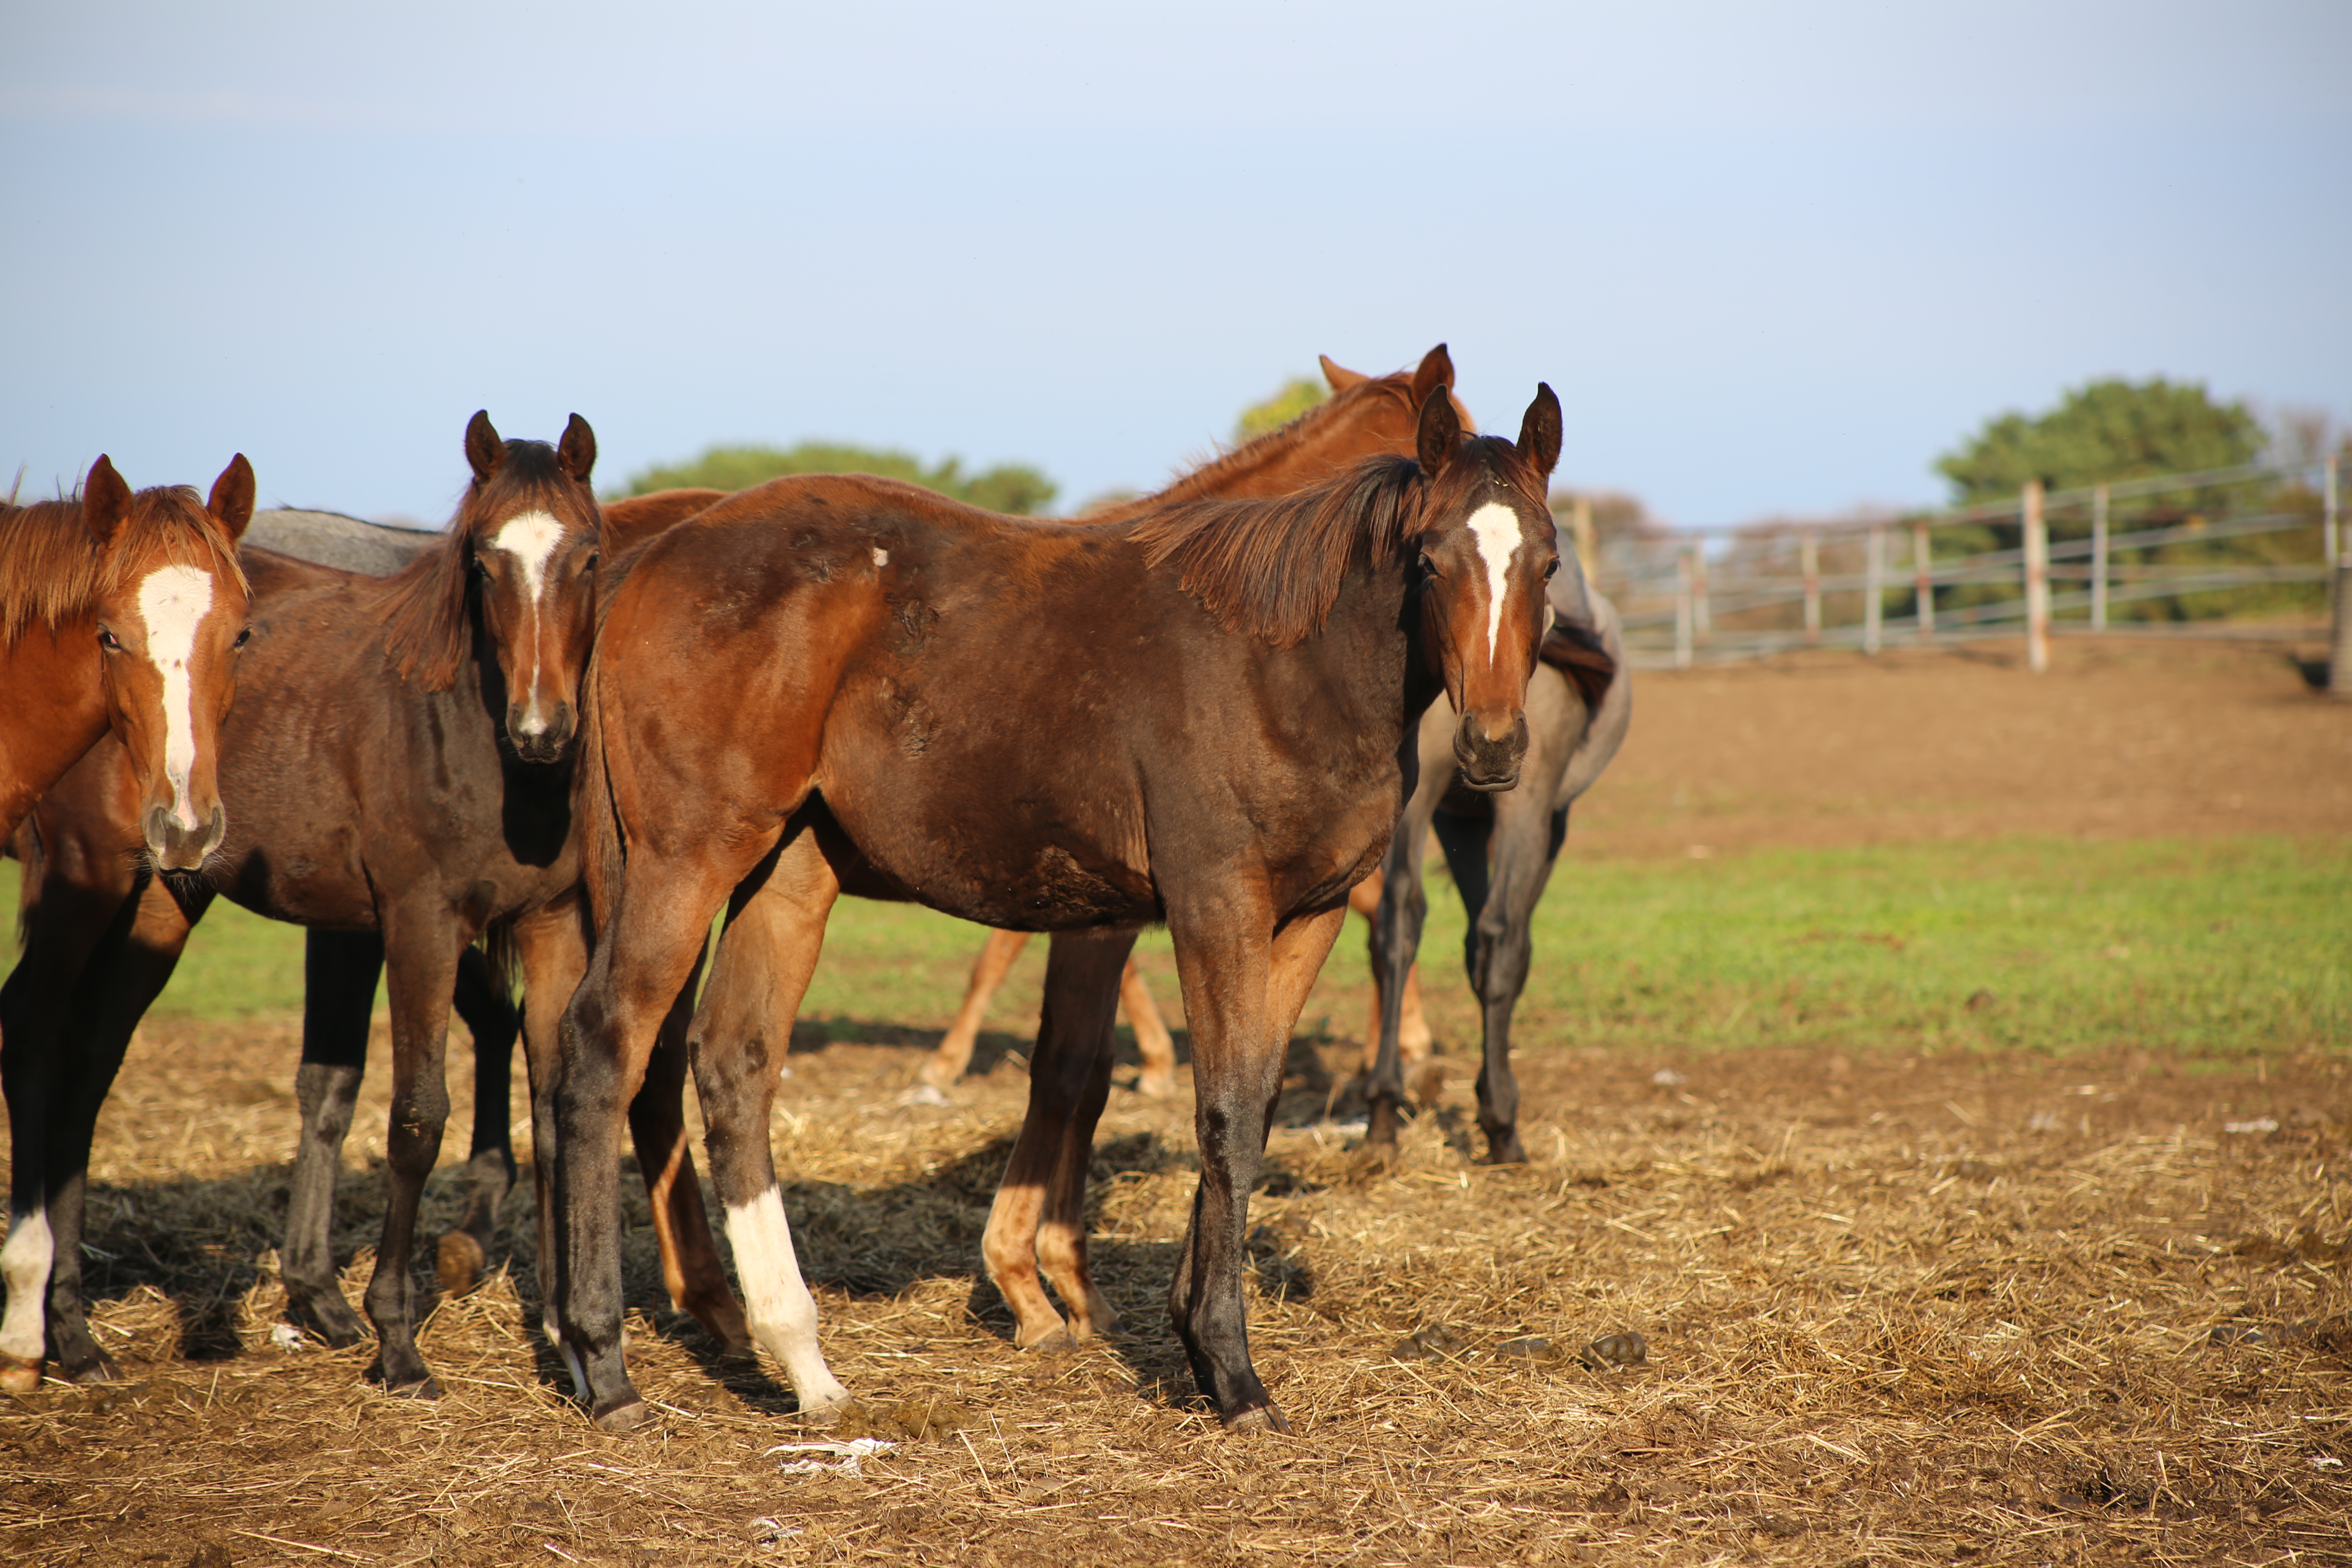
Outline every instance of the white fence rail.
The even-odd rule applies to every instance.
[[[1685,668],[1818,647],[1876,652],[1893,644],[1940,645],[2025,636],[2032,668],[2046,667],[2050,637],[2128,630],[2131,635],[2302,642],[2330,636],[2325,619],[2212,619],[2186,615],[2182,597],[2331,583],[2338,564],[2352,564],[2341,528],[2337,459],[2298,465],[2265,465],[2160,477],[2048,493],[2030,482],[2016,500],[1919,516],[1853,522],[1690,530],[1605,541],[1596,548],[1582,508],[1570,506],[1561,520],[1624,617],[1629,652],[1636,668]],[[2168,601],[2171,614],[2151,617],[2135,609]],[[2306,595],[2315,616],[2323,595]]]

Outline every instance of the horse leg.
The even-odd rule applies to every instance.
[[[1028,933],[992,929],[973,968],[963,1001],[938,1048],[918,1075],[922,1081],[942,1090],[951,1088],[968,1069],[988,1005],[1028,941]]]
[[[982,1248],[990,1278],[1016,1316],[1015,1344],[1059,1352],[1110,1327],[1117,1316],[1092,1281],[1087,1258],[1083,1193],[1093,1133],[1108,1096],[1112,1054],[1111,1031],[1121,975],[1136,936],[1133,931],[1058,932],[1051,939],[1043,1013],[1032,1061],[1027,1112],[993,1202]],[[1066,1326],[1037,1283],[1040,1268],[1071,1312]]]
[[[840,888],[811,830],[790,833],[766,874],[737,893],[693,1037],[693,1063],[715,1187],[725,1212],[751,1334],[785,1368],[804,1417],[824,1418],[851,1398],[825,1364],[818,1342],[816,1306],[800,1271],[773,1162],[769,1117],[794,1017],[819,958],[826,919]]]
[[[1437,829],[1463,893],[1471,929],[1466,955],[1471,985],[1480,1000],[1484,1023],[1483,1063],[1477,1081],[1478,1120],[1488,1142],[1488,1163],[1523,1163],[1526,1157],[1517,1133],[1517,1089],[1510,1061],[1510,1030],[1516,1003],[1527,982],[1532,950],[1532,920],[1566,834],[1567,810],[1547,811],[1540,795],[1519,799],[1517,791],[1496,797],[1492,833],[1441,820]],[[1478,904],[1469,904],[1475,886]]]
[[[300,1060],[296,1083],[299,1121],[298,1146],[289,1180],[289,1207],[280,1259],[289,1318],[339,1348],[358,1344],[366,1331],[341,1293],[331,1246],[333,1203],[342,1150],[364,1073],[373,1005],[383,962],[383,944],[379,932],[310,929],[305,933],[305,993]]]
[[[1344,905],[1292,921],[1266,937],[1265,910],[1235,900],[1199,909],[1171,909],[1188,1019],[1192,1026],[1202,1174],[1170,1293],[1171,1315],[1202,1391],[1213,1400],[1229,1430],[1287,1430],[1287,1424],[1254,1368],[1249,1352],[1243,1290],[1247,1202],[1257,1175],[1285,1063],[1289,1030],[1344,919]]]
[[[1398,1118],[1405,1091],[1401,1054],[1404,987],[1400,982],[1413,970],[1426,913],[1426,897],[1422,872],[1426,833],[1446,776],[1439,769],[1425,770],[1396,827],[1381,869],[1382,888],[1370,943],[1371,967],[1379,997],[1380,1016],[1377,1048],[1367,1088],[1368,1113],[1367,1148],[1391,1152],[1396,1146]]]
[[[756,1352],[743,1310],[729,1284],[709,1224],[683,1113],[684,1088],[694,1053],[691,1039],[696,984],[703,966],[699,952],[693,970],[662,1024],[644,1077],[628,1111],[632,1138],[646,1187],[664,1268],[665,1286],[674,1305],[694,1316],[730,1356],[751,1357]]]
[[[436,1247],[436,1274],[443,1294],[453,1297],[469,1293],[480,1280],[494,1239],[499,1208],[514,1184],[518,1168],[511,1144],[510,1103],[512,1055],[521,1025],[509,990],[481,948],[468,945],[458,956],[452,1005],[472,1036],[474,1068],[474,1113],[468,1161],[463,1176],[467,1199],[457,1226],[440,1237]]]
[[[713,914],[752,867],[741,858],[740,838],[717,833],[681,834],[682,848],[667,857],[645,845],[620,869],[620,886],[583,978],[562,1016],[550,1125],[538,1145],[540,1161],[554,1156],[552,1253],[541,1260],[561,1350],[595,1422],[609,1430],[627,1430],[650,1418],[627,1373],[622,1333],[623,1286],[619,1249],[618,1131],[625,1110],[643,1082],[656,1035],[698,961]]]
[[[1417,962],[1407,968],[1402,987],[1399,1038],[1403,1064],[1416,1065],[1431,1055],[1434,1041],[1423,1008]],[[1369,939],[1377,942],[1378,909],[1385,884],[1384,874],[1377,870],[1350,889],[1348,907],[1366,920]],[[1364,1038],[1363,1071],[1369,1076],[1377,1067],[1379,1041],[1381,1037],[1384,984],[1376,975]]]
[[[213,897],[207,889],[190,893],[185,910],[166,885],[158,879],[148,882],[110,930],[110,939],[82,971],[73,994],[74,1021],[68,1033],[67,1061],[53,1101],[45,1182],[48,1199],[48,1221],[55,1246],[47,1292],[47,1337],[52,1355],[65,1376],[78,1382],[109,1382],[119,1374],[89,1334],[80,1279],[88,1159],[98,1118],[140,1020],[171,976],[194,922]]]
[[[132,875],[129,864],[90,856],[89,880],[68,870],[27,830],[19,841],[26,864],[21,915],[25,953],[0,991],[0,1092],[5,1092],[11,1129],[11,1221],[0,1259],[8,1301],[0,1321],[0,1392],[31,1393],[41,1382],[47,1340],[47,1299],[57,1253],[50,1180],[53,1144],[59,1137],[84,1016],[77,1006],[86,971],[108,967],[102,956],[122,942],[144,880]]]
[[[364,1297],[365,1309],[378,1333],[379,1353],[364,1375],[391,1392],[429,1399],[441,1393],[415,1343],[416,1301],[411,1265],[415,1223],[425,1184],[436,1162],[449,1106],[444,1070],[446,1030],[459,950],[467,940],[436,896],[407,905],[394,904],[381,912],[389,973],[394,1054],[394,1082],[387,1136],[389,1190],[377,1258]]]
[[[1175,1092],[1175,1061],[1173,1039],[1150,991],[1138,972],[1131,950],[1121,975],[1118,996],[1134,1033],[1142,1064],[1137,1090],[1150,1098],[1168,1098]]]

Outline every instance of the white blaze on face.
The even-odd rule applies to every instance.
[[[195,759],[191,664],[196,633],[213,601],[211,575],[193,566],[176,565],[160,569],[143,579],[138,595],[139,612],[143,625],[146,656],[162,676],[162,697],[165,727],[164,767],[173,791],[173,817],[182,827],[194,830],[201,826],[188,796],[188,779]]]
[[[1490,594],[1487,648],[1490,660],[1496,645],[1506,601],[1508,570],[1512,556],[1524,539],[1518,517],[1510,508],[1502,503],[1490,501],[1478,508],[1467,521],[1478,555],[1486,565]]]
[[[0,1317],[0,1351],[23,1363],[39,1360],[45,1344],[45,1296],[53,1257],[53,1240],[44,1207],[16,1213],[4,1247],[0,1247],[0,1279],[5,1279],[6,1300],[5,1317]]]
[[[848,1401],[848,1391],[830,1373],[818,1345],[816,1308],[802,1277],[779,1190],[772,1185],[750,1202],[726,1207],[727,1227],[745,1299],[746,1315],[754,1336],[785,1365],[803,1415],[827,1412]]]
[[[564,533],[563,525],[549,512],[536,510],[517,515],[506,521],[489,542],[491,546],[514,559],[523,573],[528,598],[527,642],[530,651],[530,673],[524,683],[525,710],[520,729],[534,736],[546,731],[548,721],[539,707],[539,616],[545,589],[548,563]]]

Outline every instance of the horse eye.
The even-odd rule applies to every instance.
[[[586,558],[583,570],[593,570],[599,565],[601,557],[598,552],[592,552]]]
[[[1424,575],[1434,577],[1441,574],[1433,559],[1425,550],[1420,555],[1418,563],[1419,569]]]
[[[110,651],[121,651],[122,645],[110,630],[100,628],[98,633],[98,639],[102,648]]]
[[[239,631],[232,645],[233,649],[242,649],[250,642],[253,634],[251,626],[246,626]]]
[[[1560,563],[1559,558],[1555,557],[1547,563],[1544,575],[1546,581],[1549,581],[1557,575]]]

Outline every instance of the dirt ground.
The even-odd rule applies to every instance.
[[[663,1301],[641,1210],[627,1237],[634,1370],[665,1416],[653,1434],[608,1437],[585,1424],[540,1338],[526,1195],[509,1198],[491,1279],[436,1312],[423,1340],[448,1394],[425,1405],[364,1388],[365,1349],[337,1352],[279,1332],[274,1247],[292,1141],[294,1022],[149,1025],[101,1124],[89,1247],[98,1330],[129,1380],[0,1404],[0,1563],[2352,1563],[2352,1065],[2335,1053],[2259,1059],[1788,1053],[1667,1057],[1523,1040],[1527,1166],[1478,1166],[1460,1077],[1410,1126],[1397,1167],[1366,1168],[1343,1121],[1349,1042],[1299,1040],[1254,1220],[1253,1342],[1297,1435],[1235,1442],[1195,1400],[1162,1305],[1193,1182],[1190,1105],[1115,1089],[1095,1166],[1096,1267],[1124,1322],[1108,1340],[1060,1359],[1014,1350],[1006,1312],[976,1274],[977,1236],[1025,1091],[1015,1053],[937,1106],[908,1092],[939,1019],[800,1051],[772,1132],[833,1367],[866,1403],[863,1429],[898,1443],[848,1475],[778,1447],[841,1436],[803,1427],[780,1380],[714,1363],[703,1336]],[[1989,659],[1903,658],[1643,678],[1634,741],[1579,820],[1575,852],[1639,857],[1770,843],[1864,843],[1990,832],[2337,834],[2352,824],[2352,711],[2305,695],[2275,655],[2061,645],[2059,669],[2039,679]],[[357,1121],[335,1239],[356,1301],[383,1200],[383,1070]],[[1591,1341],[1635,1332],[1647,1343],[1639,1365],[1579,1361]],[[446,1170],[429,1195],[427,1224],[446,1221],[457,1195]]]
[[[2046,674],[2026,671],[2021,645],[1986,644],[1964,653],[1821,654],[1637,679],[1634,724],[1621,756],[1576,811],[1573,828],[1581,853],[1640,858],[1768,844],[1858,845],[2027,834],[2105,838],[2254,832],[2336,835],[2352,829],[2352,705],[2315,695],[2275,647],[2060,638]]]

